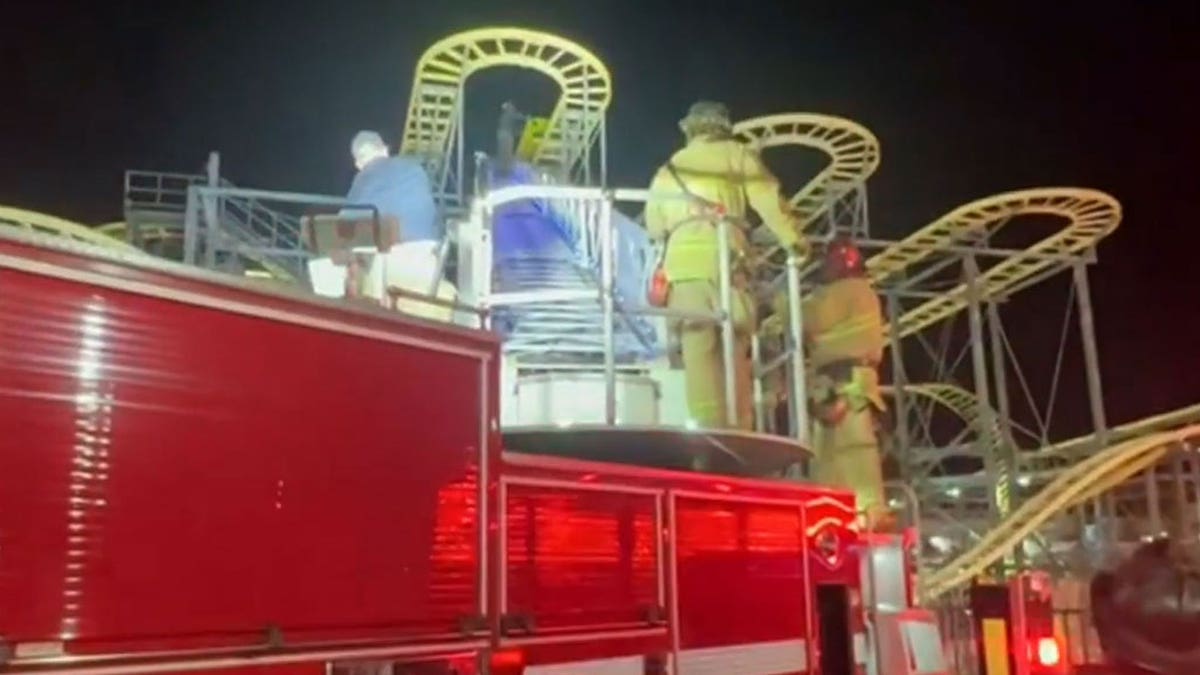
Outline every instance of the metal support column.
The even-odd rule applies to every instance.
[[[601,243],[600,259],[601,267],[601,283],[600,298],[602,307],[603,323],[605,398],[605,424],[612,425],[616,423],[616,387],[614,331],[615,314],[614,309],[614,263],[615,251],[613,231],[612,204],[612,194],[605,194],[599,210]]]
[[[466,205],[464,178],[465,169],[464,165],[465,141],[464,121],[463,117],[464,109],[464,93],[460,90],[455,103],[456,148],[455,163],[456,183],[455,188],[456,206],[461,207]],[[440,205],[444,213],[447,200],[443,199]]]
[[[722,315],[721,326],[725,419],[728,426],[737,427],[736,368],[735,332],[732,315],[732,276],[729,239],[729,221],[723,218],[718,221],[719,289],[720,310]]]
[[[1083,259],[1073,262],[1073,276],[1079,313],[1079,324],[1084,354],[1089,403],[1096,441],[1094,451],[1099,452],[1108,445],[1108,430],[1103,400],[1103,393],[1097,345],[1095,336],[1094,317],[1090,294],[1086,263]],[[1116,518],[1115,508],[1112,493],[1103,496],[1106,515],[1110,519]],[[1111,519],[1108,527],[1104,529],[1112,539],[1116,534]]]
[[[1188,507],[1187,488],[1185,479],[1184,453],[1181,446],[1170,454],[1170,461],[1174,487],[1174,528],[1170,534],[1172,538],[1182,541],[1189,541],[1195,534],[1189,531],[1191,516]]]
[[[909,463],[910,459],[907,396],[905,389],[907,385],[907,378],[902,351],[902,343],[897,331],[889,331],[889,335],[892,366],[892,384],[895,427],[892,446],[900,472],[900,480],[908,485],[911,473]],[[891,291],[887,296],[889,322],[893,325],[902,314],[902,309],[898,295]]]
[[[982,315],[980,305],[982,300],[978,285],[979,268],[973,255],[967,254],[963,260],[967,289],[968,313],[972,358],[974,387],[979,409],[977,420],[977,441],[987,474],[996,478],[998,466],[992,452],[993,444],[992,439],[995,427],[990,398]],[[993,490],[989,496],[989,511],[991,515],[1007,516],[1008,505],[1006,498],[1001,498],[997,491]],[[1007,483],[1007,477],[1000,476],[1000,482]]]
[[[993,428],[994,432],[999,434],[1000,457],[999,462],[1003,468],[1002,475],[999,480],[1004,480],[1008,498],[1007,509],[1017,508],[1019,500],[1019,487],[1017,471],[1018,463],[1017,448],[1011,425],[1011,408],[1008,394],[1006,365],[1003,332],[998,305],[995,301],[990,301],[987,306],[989,335],[991,346],[993,382],[995,386],[997,423]],[[1014,549],[1012,559],[1018,567],[1023,566],[1024,552],[1023,547],[1019,546]]]
[[[788,253],[786,265],[786,278],[789,315],[788,337],[786,346],[790,354],[790,375],[791,391],[789,395],[792,421],[794,425],[793,432],[801,445],[808,449],[810,441],[810,425],[807,402],[807,388],[804,343],[804,330],[800,283],[800,262],[794,254]]]
[[[858,219],[859,228],[861,232],[859,236],[863,239],[870,239],[868,190],[866,182],[864,182],[859,184],[857,189],[859,210],[856,215]]]
[[[995,411],[998,416],[996,428],[1000,435],[1000,440],[1003,444],[1002,459],[1007,468],[1010,506],[1015,507],[1017,499],[1018,479],[1016,469],[1018,465],[1017,448],[1011,425],[1011,407],[1008,393],[1006,364],[1002,325],[998,305],[993,301],[988,303],[987,309],[992,358],[992,373],[997,401]]]
[[[1149,532],[1150,536],[1157,536],[1164,532],[1161,507],[1161,496],[1159,490],[1157,465],[1147,468],[1143,476],[1147,509]]]
[[[599,160],[601,180],[601,187],[608,187],[607,174],[607,128],[606,117],[602,115],[600,120],[599,133],[599,151],[600,155]]]

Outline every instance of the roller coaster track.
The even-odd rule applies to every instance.
[[[904,386],[904,394],[934,401],[957,416],[967,428],[975,428],[979,417],[981,406],[975,394],[957,385],[946,383],[913,383]],[[1109,444],[1123,442],[1193,424],[1200,424],[1200,404],[1196,404],[1115,426],[1107,430],[1106,434]],[[1091,451],[1097,441],[1096,434],[1088,434],[1061,441],[1033,450],[1021,450],[1018,454],[1018,468],[1021,473],[1038,471],[1041,464],[1056,461],[1066,463],[1076,461]],[[1000,432],[999,419],[995,417],[996,423],[991,436],[990,450],[998,452],[1005,441]],[[894,396],[895,385],[885,385],[882,389],[885,395]]]
[[[1066,218],[1068,226],[1027,249],[1023,255],[1015,255],[980,273],[980,293],[986,297],[1015,292],[1034,280],[1035,275],[1055,265],[1055,256],[1077,255],[1095,246],[1100,240],[1114,231],[1121,221],[1121,205],[1104,192],[1082,188],[1037,188],[999,194],[965,204],[870,258],[866,264],[872,281],[879,285],[950,246],[967,244],[995,233],[1015,217],[1044,214]],[[822,150],[832,159],[830,164],[792,195],[789,202],[800,211],[806,229],[812,226],[827,209],[872,175],[880,163],[879,143],[869,130],[848,119],[809,113],[792,113],[752,118],[735,124],[734,133],[740,139],[756,148],[796,145]],[[964,283],[906,312],[894,321],[903,338],[952,316],[967,306],[967,287]]]
[[[1191,424],[1200,424],[1200,403],[1113,427],[1106,432],[1109,443],[1117,443]],[[1053,461],[1072,462],[1091,450],[1096,442],[1096,437],[1093,433],[1059,442],[1035,452],[1024,453],[1021,464],[1024,470],[1038,470],[1038,464]]]
[[[596,137],[612,97],[611,78],[605,65],[591,52],[568,40],[546,33],[516,28],[488,28],[459,33],[436,43],[426,51],[417,63],[400,152],[425,157],[431,174],[444,193],[448,187],[457,125],[462,123],[460,115],[464,84],[471,74],[490,67],[513,66],[531,69],[544,73],[558,83],[562,92],[548,120],[544,137],[533,151],[532,162],[538,165],[557,165],[568,173],[587,156],[580,150]]]
[[[1100,191],[1081,188],[1036,188],[1000,194],[963,205],[869,259],[867,265],[870,278],[878,285],[951,245],[964,244],[991,235],[1014,218],[1032,215],[1055,215],[1069,220],[1066,227],[1025,250],[981,272],[978,279],[980,295],[987,297],[1010,294],[1031,284],[1037,275],[1056,264],[1055,257],[1077,255],[1091,248],[1117,228],[1121,219],[1121,206],[1114,198]],[[968,286],[963,282],[941,295],[905,312],[889,324],[888,330],[898,330],[900,338],[916,333],[957,313],[967,306]]]
[[[145,255],[143,251],[121,240],[84,225],[46,214],[7,206],[0,206],[0,226],[9,226],[25,231],[57,236],[130,254]]]
[[[951,562],[922,579],[922,593],[925,598],[932,599],[968,582],[998,561],[1036,530],[1062,511],[1095,498],[1163,460],[1173,445],[1200,438],[1200,424],[1194,424],[1180,429],[1143,436],[1112,446],[1083,460],[1066,470],[1036,495],[1028,500],[1001,523],[993,528],[970,549]]]
[[[810,228],[832,205],[867,180],[880,165],[880,148],[876,137],[866,128],[850,120],[833,116],[808,113],[787,113],[744,120],[733,126],[734,135],[747,144],[758,149],[794,145],[817,149],[829,156],[830,163],[790,197],[790,204],[800,213],[805,229]]]
[[[171,240],[183,240],[183,233],[180,228],[162,225],[142,225],[139,229],[139,233],[143,241],[150,243],[154,243]],[[103,234],[120,241],[126,241],[128,226],[125,221],[116,221],[95,227],[94,231]]]
[[[254,251],[244,249],[237,252],[245,261],[262,268],[261,272],[253,275],[289,283],[297,281],[294,274]],[[152,249],[154,244],[174,240],[183,241],[183,232],[179,227],[167,225],[156,225],[143,223],[138,229],[142,242]],[[122,220],[98,226],[92,230],[110,239],[125,244],[129,225]],[[138,252],[147,252],[139,248]]]
[[[947,383],[921,383],[905,385],[904,394],[932,400],[954,413],[968,429],[976,429],[979,418],[983,410],[976,396],[962,387]],[[997,505],[1002,515],[1007,515],[1011,501],[1009,482],[1005,478],[1013,468],[1002,465],[998,467],[1000,473],[995,482]],[[988,450],[996,459],[1002,459],[1001,451],[1006,441],[1002,433],[998,416],[994,411],[991,416],[992,424],[988,434]],[[894,386],[889,385],[882,388],[884,395],[894,395],[895,390]]]

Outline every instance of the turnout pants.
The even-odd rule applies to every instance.
[[[676,323],[681,348],[688,408],[691,419],[702,428],[734,428],[753,431],[754,419],[752,392],[752,366],[750,356],[751,335],[754,328],[753,304],[746,291],[735,288],[733,316],[735,330],[734,359],[735,380],[733,390],[736,400],[737,420],[726,420],[724,353],[721,327],[718,323],[681,320]],[[708,280],[688,280],[671,283],[668,307],[675,310],[699,313],[713,313],[721,308],[718,283]]]
[[[878,375],[873,367],[852,366],[847,368],[833,368],[817,374],[809,386],[814,420],[812,436],[816,479],[822,483],[851,490],[855,493],[858,509],[866,513],[868,523],[882,523],[890,513],[884,496],[879,426],[883,405],[878,392]]]

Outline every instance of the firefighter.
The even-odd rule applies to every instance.
[[[704,101],[694,104],[679,125],[687,141],[653,177],[644,218],[649,236],[663,248],[662,268],[668,287],[666,303],[670,309],[710,314],[720,308],[718,240],[717,219],[727,217],[734,285],[732,315],[735,331],[735,387],[737,420],[726,420],[723,352],[720,325],[711,322],[677,321],[671,330],[678,332],[690,418],[701,428],[754,428],[751,389],[750,337],[757,328],[755,302],[749,291],[747,207],[754,209],[783,245],[803,256],[807,250],[799,221],[780,194],[778,182],[756,153],[734,138],[728,110],[722,103]]]
[[[868,524],[878,531],[891,528],[891,517],[884,497],[879,432],[882,415],[886,409],[880,390],[878,370],[885,345],[883,312],[880,300],[867,276],[862,254],[849,238],[839,237],[827,244],[821,266],[821,284],[803,304],[803,323],[808,367],[809,405],[813,420],[812,440],[816,463],[816,476],[819,481],[854,490],[860,511],[865,511]],[[783,307],[777,307],[777,316],[787,316],[785,298]]]

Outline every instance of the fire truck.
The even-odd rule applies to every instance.
[[[501,349],[495,333],[398,313],[43,233],[0,234],[0,672],[108,675],[147,673],[571,673],[907,674],[947,672],[934,617],[914,604],[914,532],[883,536],[859,530],[852,495],[790,478],[806,451],[792,440],[768,435],[629,425],[500,427]]]

